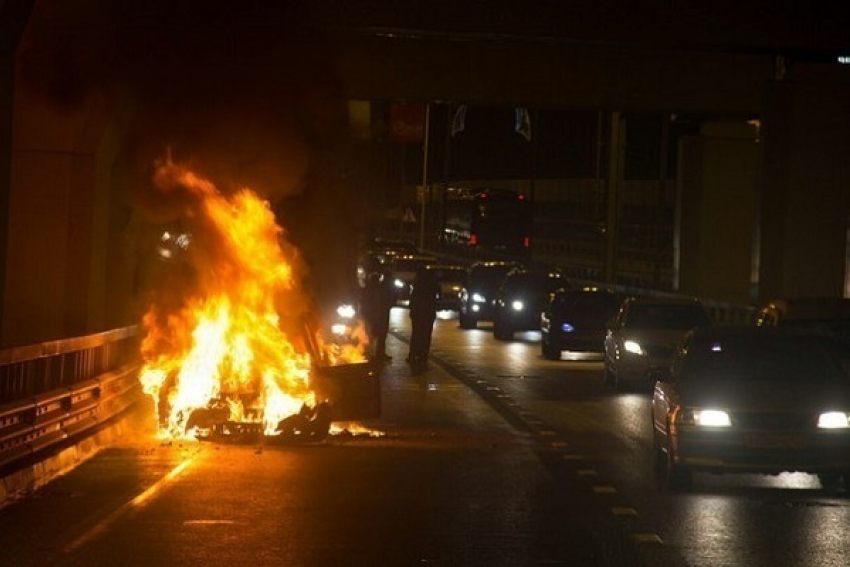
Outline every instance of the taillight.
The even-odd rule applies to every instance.
[[[471,234],[470,237],[469,242],[470,246],[477,246],[478,242],[478,238],[476,234]]]
[[[523,247],[528,248],[530,247],[530,238],[527,236],[526,235],[523,239]]]

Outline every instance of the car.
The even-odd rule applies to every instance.
[[[645,386],[647,390],[651,387],[649,372],[653,368],[669,365],[680,341],[686,332],[694,328],[712,325],[710,318],[701,302],[695,299],[671,297],[646,297],[632,296],[625,299],[607,327],[604,342],[604,374],[606,383],[616,388],[626,384],[634,386]]]
[[[464,329],[475,329],[480,321],[492,321],[496,294],[507,273],[522,266],[518,263],[510,261],[480,261],[472,264],[469,268],[465,287],[461,290],[459,314],[459,326]]]
[[[620,302],[619,296],[616,292],[603,288],[590,286],[579,289],[561,289],[553,293],[541,316],[541,344],[542,354],[546,359],[559,360],[566,352],[566,358],[573,359],[602,358],[607,325],[616,312]]]
[[[448,264],[433,264],[425,266],[425,269],[433,273],[440,289],[437,299],[437,309],[458,311],[460,308],[460,294],[466,282],[467,276],[467,270],[464,266]]]
[[[396,298],[396,304],[403,304],[409,300],[412,284],[416,277],[418,271],[428,265],[437,263],[438,261],[436,257],[428,255],[417,254],[415,255],[401,255],[392,257],[388,263],[389,272],[392,280]]]
[[[534,270],[518,267],[507,274],[496,295],[493,318],[493,336],[499,340],[511,340],[517,331],[539,330],[541,315],[552,294],[558,289],[570,287],[566,279],[558,270]]]
[[[846,367],[850,368],[850,298],[816,296],[818,297],[798,297],[778,299],[767,302],[757,311],[755,322],[756,326],[785,326],[808,329],[821,334],[835,341]]]
[[[751,472],[769,474],[797,471],[818,474],[824,487],[833,486],[843,479],[844,489],[850,489],[850,378],[842,368],[830,341],[809,331],[741,325],[695,329],[687,335],[670,368],[657,369],[652,401],[653,445],[659,468],[667,485],[676,488],[691,484],[694,471],[724,472]]]

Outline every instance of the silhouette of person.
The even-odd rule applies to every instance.
[[[413,283],[409,303],[409,313],[412,328],[409,349],[408,363],[419,364],[426,362],[430,350],[433,326],[436,315],[436,306],[439,289],[438,281],[432,272],[424,268],[420,268]]]
[[[366,280],[361,301],[361,310],[369,337],[373,360],[390,360],[391,358],[386,352],[386,340],[389,328],[390,311],[395,302],[395,297],[391,286],[390,275],[386,269],[370,272]]]

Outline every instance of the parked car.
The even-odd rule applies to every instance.
[[[586,287],[578,290],[562,289],[555,292],[546,306],[541,317],[541,346],[543,356],[548,359],[559,360],[565,351],[568,359],[595,357],[602,358],[607,325],[615,314],[620,302],[618,294],[610,290],[596,287]]]
[[[840,366],[831,343],[816,334],[796,329],[720,326],[695,330],[688,335],[671,368],[657,370],[652,403],[654,446],[659,464],[671,488],[691,483],[693,471],[780,473],[784,471],[799,471],[819,474],[823,485],[830,486],[843,478],[845,489],[850,489],[850,379]]]
[[[669,365],[684,334],[693,328],[709,326],[711,322],[706,309],[698,300],[681,298],[653,298],[633,296],[625,299],[614,318],[608,325],[604,342],[604,372],[605,382],[617,388],[624,383],[651,386],[649,371],[654,368]]]
[[[426,265],[426,269],[434,274],[440,288],[437,298],[437,310],[451,310],[458,311],[460,307],[460,296],[467,279],[467,269],[463,266],[459,265],[441,264]]]
[[[418,270],[430,264],[434,264],[438,261],[436,257],[418,254],[416,255],[403,255],[392,257],[388,263],[388,265],[391,276],[396,297],[396,304],[403,304],[409,300],[411,288],[412,284],[416,277]]]
[[[764,304],[758,311],[755,322],[756,326],[775,326],[804,328],[823,335],[836,342],[841,357],[845,360],[845,364],[850,368],[850,298],[830,297],[797,297],[793,298],[777,299]]]
[[[504,278],[511,270],[521,267],[520,263],[505,261],[480,261],[469,266],[466,284],[461,293],[459,315],[459,326],[464,329],[473,329],[477,327],[479,321],[492,321],[496,294]]]
[[[540,271],[517,268],[507,274],[496,295],[493,318],[493,333],[495,338],[501,340],[511,340],[516,331],[539,330],[541,315],[551,296],[558,289],[568,287],[568,282],[559,271]]]

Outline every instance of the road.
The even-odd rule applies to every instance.
[[[672,494],[660,486],[652,465],[647,392],[614,392],[604,387],[600,362],[548,361],[542,358],[537,333],[517,334],[513,342],[496,341],[487,327],[462,331],[453,317],[440,317],[435,325],[433,358],[427,371],[413,375],[404,360],[409,329],[406,310],[397,307],[392,313],[391,362],[382,369],[383,412],[380,419],[365,424],[381,436],[340,436],[323,443],[304,445],[227,445],[191,442],[161,442],[152,437],[145,412],[141,412],[137,434],[25,498],[0,509],[0,567],[59,566],[176,566],[479,565],[677,566],[848,565],[850,543],[844,535],[850,510],[842,495],[826,493],[810,475],[697,477],[694,490]]]

